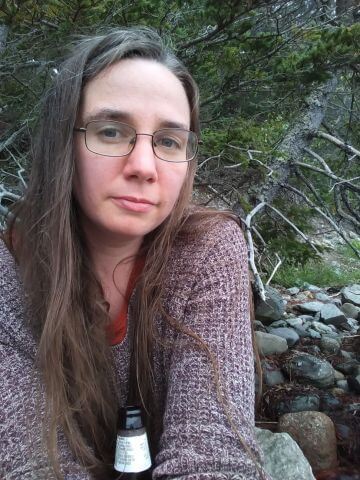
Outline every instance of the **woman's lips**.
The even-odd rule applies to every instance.
[[[149,212],[153,208],[155,204],[149,200],[141,198],[129,197],[112,197],[113,201],[122,208],[131,211],[135,212],[144,213]]]

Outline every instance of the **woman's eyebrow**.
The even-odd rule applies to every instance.
[[[134,118],[130,113],[115,109],[103,108],[88,114],[84,115],[84,122],[85,124],[91,121],[98,120],[110,120],[121,121],[132,124],[134,123]],[[189,129],[188,125],[183,123],[169,120],[163,120],[158,123],[158,128],[176,128]]]

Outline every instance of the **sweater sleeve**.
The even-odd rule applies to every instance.
[[[153,474],[153,479],[216,480],[236,479],[241,480],[269,479],[265,473],[261,476],[255,466],[254,458],[259,461],[259,451],[254,439],[254,369],[248,295],[247,249],[241,230],[234,221],[226,221],[214,227],[211,247],[204,249],[189,263],[194,272],[193,281],[182,324],[196,334],[206,346],[206,350],[197,347],[195,342],[183,334],[177,334],[167,364],[168,390],[159,452],[156,458],[156,467]]]
[[[38,372],[34,367],[34,356],[36,352],[36,346],[31,334],[24,320],[23,297],[23,291],[19,278],[15,262],[4,244],[0,240],[0,406],[0,478],[8,480],[43,480],[53,478],[50,471],[48,459],[42,441],[42,422],[44,418],[44,395]],[[91,480],[89,474],[75,462],[68,445],[63,435],[59,434],[60,456],[61,469],[65,480]]]

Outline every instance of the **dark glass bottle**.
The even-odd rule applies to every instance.
[[[119,472],[118,479],[125,480],[150,480],[152,477],[152,465],[147,435],[144,425],[140,408],[135,406],[128,406],[120,409],[119,416],[117,439],[115,456],[114,469]]]

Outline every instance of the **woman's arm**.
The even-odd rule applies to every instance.
[[[178,335],[167,365],[168,391],[160,449],[153,478],[180,478],[184,480],[227,479],[261,479],[252,457],[259,459],[257,447],[254,438],[254,372],[248,294],[247,248],[241,231],[235,222],[227,221],[214,226],[214,241],[210,249],[188,261],[195,273],[192,292],[186,306],[183,324],[197,334],[208,347],[219,370],[219,381],[217,390],[214,372],[207,354],[198,348],[182,334]],[[246,450],[239,439],[239,433],[252,453]],[[226,411],[231,415],[229,420]]]

